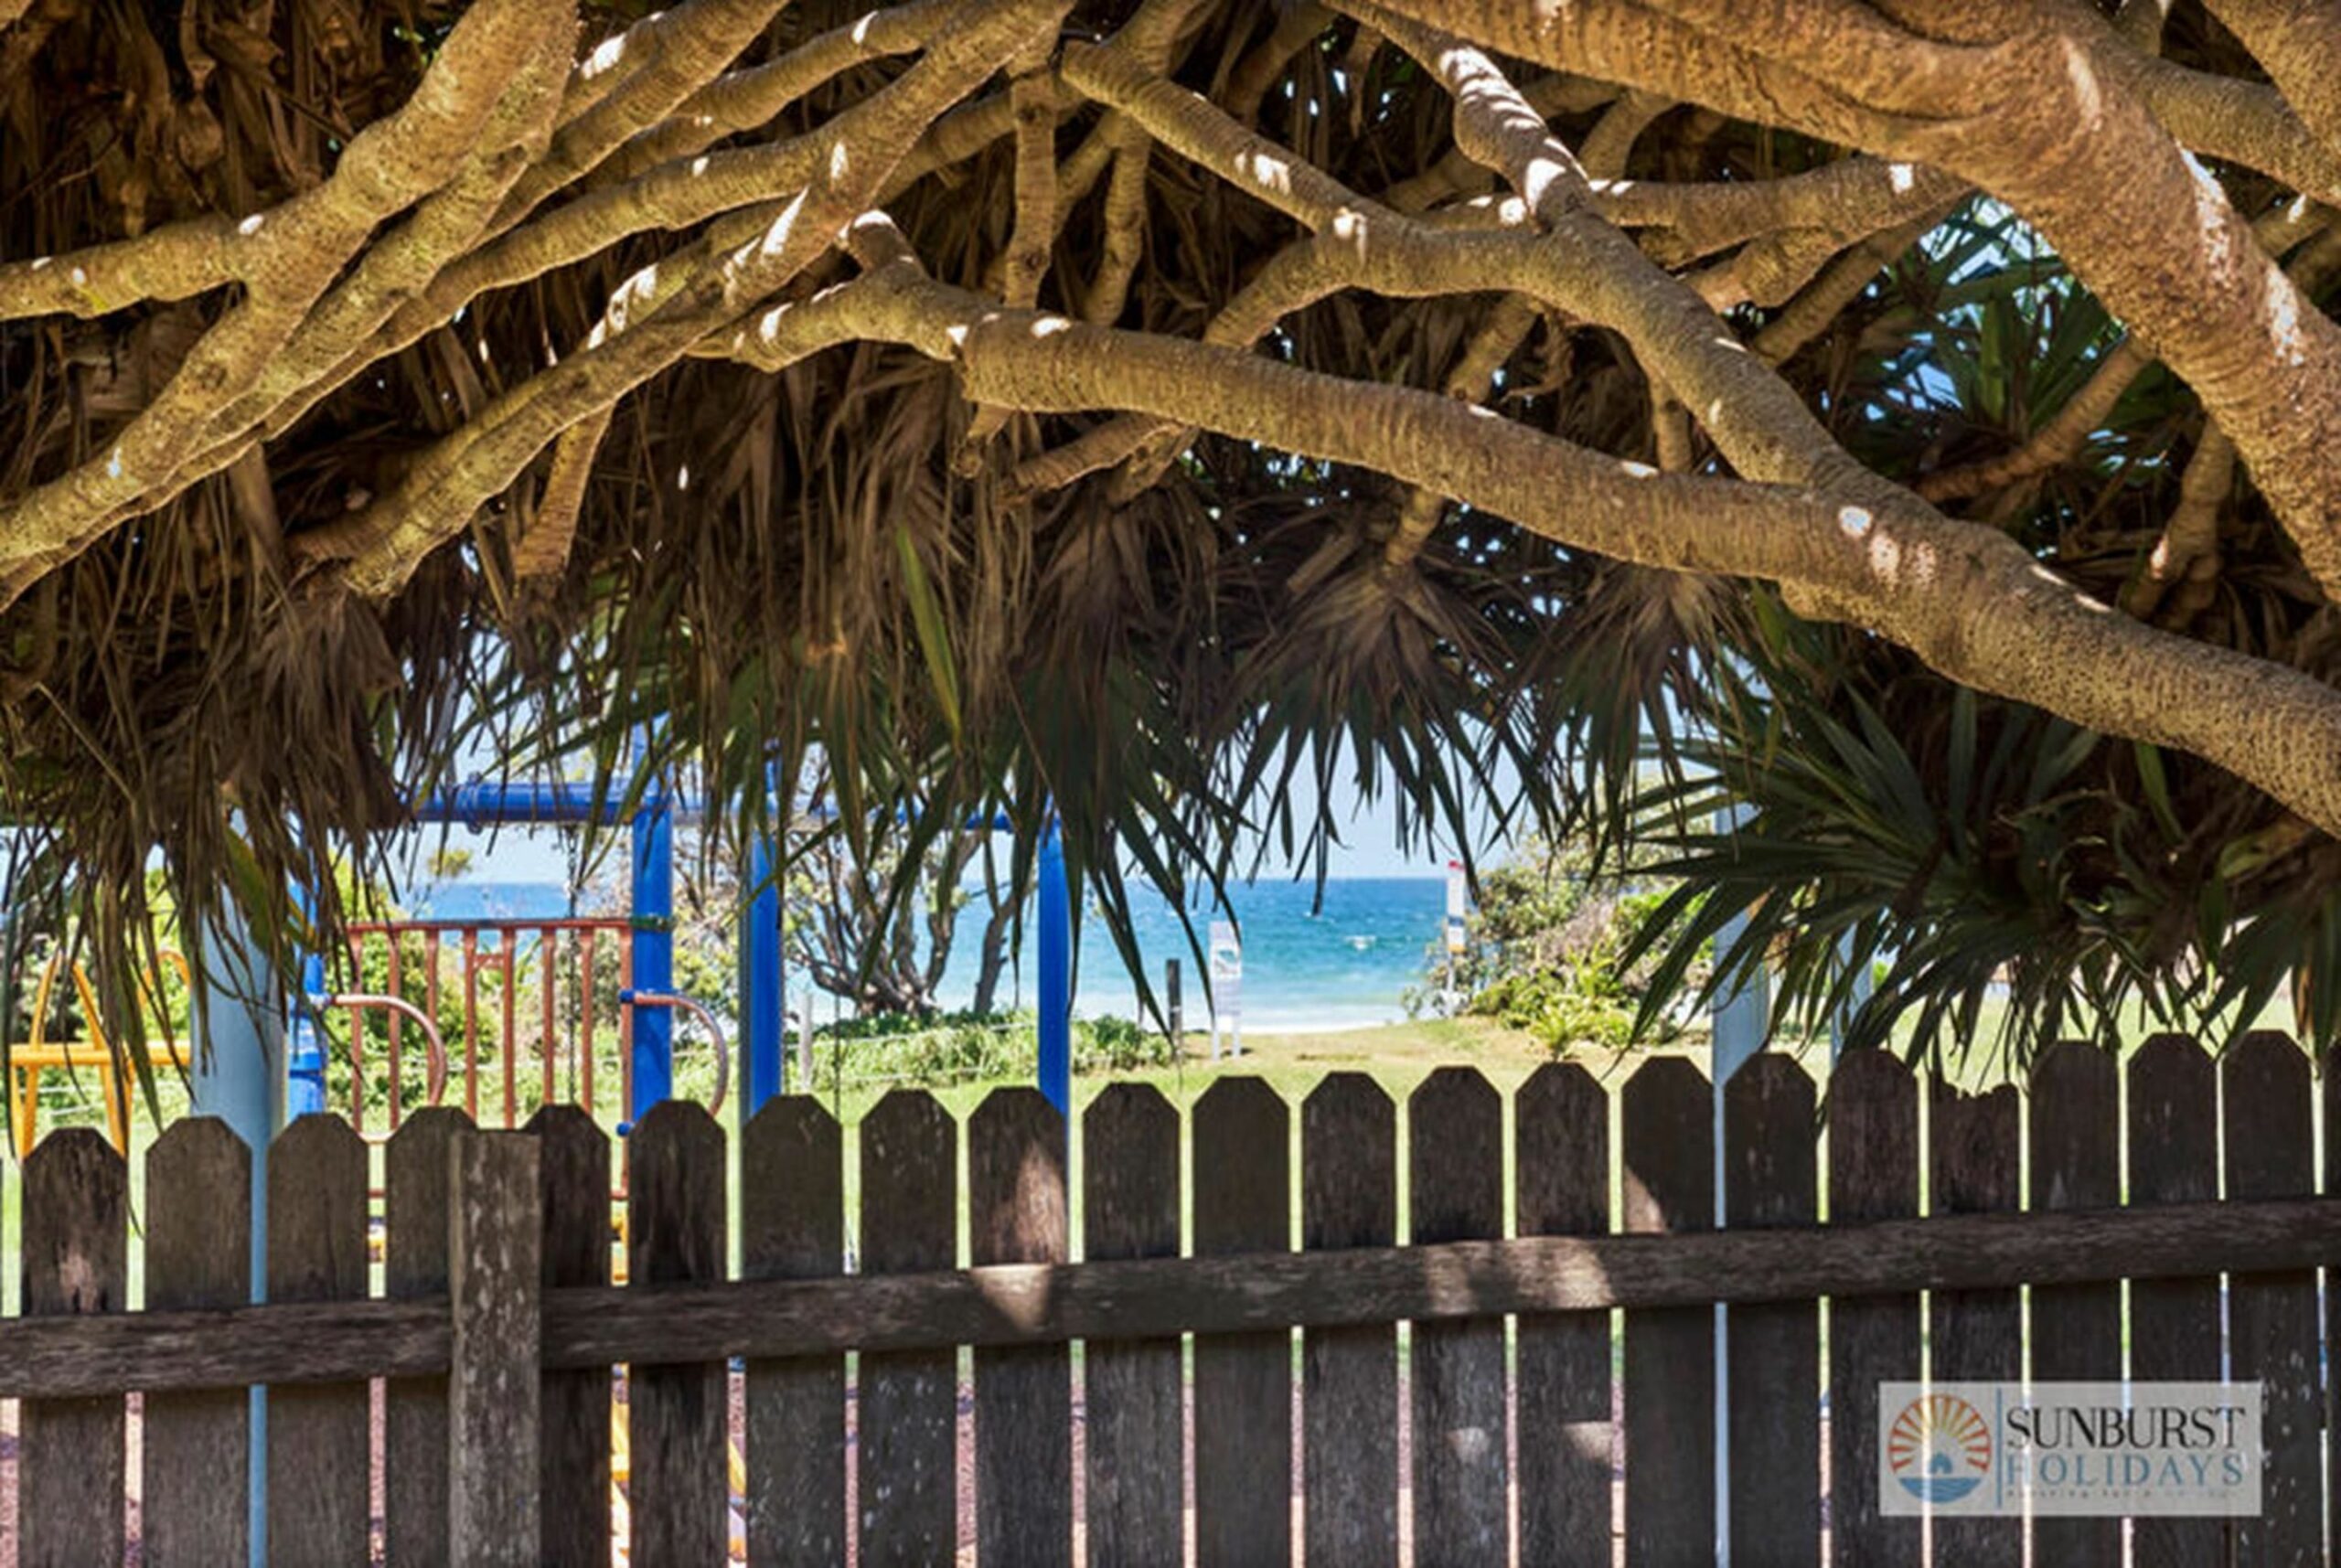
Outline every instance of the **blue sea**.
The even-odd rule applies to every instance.
[[[1311,911],[1317,891],[1310,882],[1265,881],[1231,890],[1243,943],[1242,1017],[1246,1031],[1268,1032],[1364,1027],[1404,1019],[1403,992],[1424,981],[1428,947],[1439,934],[1446,900],[1443,879],[1430,878],[1342,878],[1324,884],[1321,910]],[[417,900],[419,912],[443,919],[530,919],[565,913],[569,908],[564,890],[551,884],[461,880],[430,889]],[[1132,887],[1133,923],[1143,963],[1160,996],[1166,959],[1181,961],[1186,1027],[1201,1030],[1208,1021],[1200,965],[1171,904],[1149,891]],[[1081,1016],[1138,1016],[1138,992],[1104,923],[1092,910],[1085,919],[1077,949],[1076,1010]],[[947,1008],[966,1006],[973,997],[983,911],[978,902],[964,910],[939,1000]],[[1038,943],[1028,928],[1021,970],[1002,978],[1001,1004],[1032,1004]],[[1193,913],[1197,940],[1208,945],[1210,913]]]

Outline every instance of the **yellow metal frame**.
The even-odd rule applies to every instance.
[[[118,1054],[103,1033],[93,985],[80,963],[72,964],[71,975],[88,1029],[87,1040],[52,1042],[46,1034],[49,1006],[65,960],[60,953],[45,965],[36,993],[29,1039],[7,1049],[8,1125],[13,1147],[20,1157],[30,1151],[37,1136],[38,1096],[41,1074],[49,1071],[91,1071],[97,1075],[107,1113],[109,1136],[118,1151],[127,1154],[130,1085],[118,1066]],[[171,1029],[157,975],[141,979],[147,1002],[162,1023],[161,1040],[145,1047],[149,1065],[185,1068],[185,1060]],[[185,957],[174,950],[161,949],[159,957],[176,971],[183,986],[191,989],[191,977]]]

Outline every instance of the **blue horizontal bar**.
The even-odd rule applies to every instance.
[[[470,781],[418,803],[414,813],[417,822],[450,822],[477,830],[491,825],[580,823],[597,819],[605,824],[621,821],[625,793],[617,790],[597,803],[593,784],[575,782],[545,784]],[[700,808],[695,800],[669,798],[665,803],[680,815],[696,816]],[[647,798],[642,805],[657,804]]]
[[[589,783],[567,782],[550,784],[474,780],[426,798],[416,805],[413,816],[418,823],[453,823],[476,831],[492,825],[553,825],[595,820],[594,787]],[[969,816],[965,828],[978,831],[1014,831],[1013,820],[1005,813]],[[676,816],[689,820],[703,815],[703,803],[692,797],[667,797],[666,804]],[[606,825],[620,821],[625,792],[617,791],[600,803],[600,821]],[[835,816],[835,807],[815,805],[804,808],[799,815],[818,818]]]

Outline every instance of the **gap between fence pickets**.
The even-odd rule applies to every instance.
[[[543,1293],[540,1350],[545,1368],[672,1362],[1152,1335],[1758,1301],[2313,1268],[2341,1260],[2341,1199],[2312,1198],[2049,1212],[1972,1214],[1821,1227],[1595,1237],[1536,1236],[1415,1246],[1252,1253],[692,1285],[565,1288]],[[0,1341],[0,1398],[82,1398],[127,1392],[431,1375],[451,1368],[450,1301],[423,1297],[12,1320]]]

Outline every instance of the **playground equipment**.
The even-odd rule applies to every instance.
[[[614,945],[619,968],[617,1123],[625,1125],[672,1093],[676,1012],[683,1012],[707,1032],[717,1062],[716,1108],[729,1093],[732,1050],[710,1008],[673,988],[673,831],[677,815],[696,812],[697,805],[655,785],[646,790],[631,822],[631,912],[624,919],[394,923],[352,927],[353,973],[361,972],[357,944],[373,936],[390,939],[390,992],[402,995],[407,933],[423,935],[428,1010],[437,1012],[441,967],[451,939],[460,953],[465,1005],[463,1079],[466,1111],[481,1117],[479,982],[485,974],[497,976],[499,1019],[493,1060],[500,1071],[501,1104],[490,1119],[516,1126],[526,1115],[516,1026],[525,937],[535,936],[539,976],[536,1104],[564,1098],[599,1112],[603,1104],[593,1057],[593,963],[602,942]],[[748,1112],[784,1088],[785,981],[780,956],[780,911],[770,846],[758,845],[747,869],[755,891],[743,919],[743,950],[737,1012],[748,1052]],[[615,820],[618,801],[579,783],[537,784],[474,782],[422,803],[415,814],[420,823],[454,823],[477,830],[496,826],[566,827]],[[326,1052],[318,1007],[295,1008],[288,1027],[289,1085],[283,1106],[287,1116],[327,1109]],[[576,972],[571,1036],[561,1040],[556,987],[564,937]],[[351,1115],[362,1119],[367,1097],[360,1029],[352,1025]],[[390,1125],[400,1117],[400,1023],[388,1024]],[[304,987],[312,999],[326,996],[323,955],[310,956]],[[560,1069],[565,1055],[570,1080],[567,1096],[560,1094]]]
[[[465,1002],[465,1108],[480,1116],[478,979],[498,965],[500,1040],[514,1039],[519,987],[515,972],[525,933],[536,933],[542,975],[560,967],[542,961],[561,935],[583,948],[575,962],[589,973],[596,944],[606,938],[615,946],[621,978],[618,1124],[630,1123],[672,1093],[676,1011],[706,1028],[717,1060],[718,1104],[732,1080],[731,1049],[709,1009],[676,994],[673,971],[673,825],[700,807],[656,783],[638,792],[631,821],[631,912],[624,920],[540,920],[399,923],[397,930],[438,932],[425,950],[426,987],[437,983],[449,937],[460,946]],[[263,964],[241,931],[221,930],[207,953],[207,967],[231,983],[215,987],[203,1021],[207,1040],[229,1045],[198,1074],[196,1110],[226,1117],[248,1141],[262,1146],[284,1120],[329,1109],[324,1016],[336,1008],[386,1011],[387,1068],[393,1086],[383,1110],[392,1129],[402,1114],[403,1010],[327,990],[324,955],[308,955],[298,997],[274,1016],[241,999],[268,988]],[[786,1088],[786,992],[775,845],[764,839],[748,846],[737,1014],[744,1059],[743,1117]],[[1070,1101],[1073,901],[1061,837],[1052,821],[1037,852],[1038,1086],[1062,1111]],[[418,824],[456,823],[471,829],[615,824],[624,795],[580,783],[526,784],[472,781],[418,805]],[[577,1029],[566,1047],[572,1103],[600,1107],[590,1046],[592,985],[580,974]],[[540,980],[537,1104],[556,1100],[561,1051],[555,996]],[[352,1022],[348,1114],[362,1132],[368,1111],[367,1029]],[[352,926],[351,940],[390,935],[390,977],[381,995],[412,1002],[402,987],[405,953],[390,924]],[[508,1045],[495,1053],[503,1083],[502,1125],[522,1121],[518,1056]],[[970,819],[969,829],[1000,831],[1012,826],[1004,816]],[[436,1014],[435,993],[422,1007]]]
[[[75,1040],[50,1040],[47,1033],[56,984],[67,966],[62,951],[49,957],[37,982],[27,1040],[8,1046],[8,1127],[12,1148],[20,1156],[31,1149],[37,1138],[40,1084],[45,1073],[54,1071],[92,1073],[106,1111],[109,1136],[118,1152],[127,1153],[130,1080],[122,1072],[119,1053],[103,1033],[99,1005],[91,981],[80,962],[71,963],[70,973],[84,1020],[85,1036]],[[186,1061],[171,1027],[169,1009],[157,979],[148,976],[141,981],[149,1007],[161,1026],[160,1039],[147,1042],[145,1052],[150,1066],[184,1069]],[[187,963],[178,952],[166,948],[157,956],[176,970],[183,987],[191,989]]]
[[[311,997],[314,1005],[325,1008],[347,1008],[353,1019],[353,1082],[357,1081],[356,1061],[364,1025],[359,1021],[367,1011],[377,1010],[390,1014],[394,1028],[410,1018],[423,1030],[427,1049],[425,1093],[428,1104],[436,1104],[443,1101],[447,1083],[447,1065],[442,1036],[431,1016],[402,997],[395,994],[346,993]],[[392,1071],[391,1128],[397,1126],[397,1064],[394,1048]],[[363,1136],[367,1133],[362,1125],[362,1096],[353,1104],[353,1125]]]
[[[695,998],[634,985],[635,926],[623,917],[573,917],[529,920],[408,920],[354,923],[347,929],[350,974],[384,974],[384,993],[315,993],[308,998],[319,1022],[337,1011],[348,1014],[346,1042],[334,1042],[348,1065],[347,1080],[325,1092],[328,1109],[347,1115],[362,1136],[388,1136],[409,1112],[413,1075],[406,1045],[408,1019],[422,1027],[433,1063],[422,1103],[440,1104],[460,1078],[462,1107],[481,1125],[518,1126],[540,1105],[571,1103],[623,1127],[634,1115],[634,1030],[646,1009],[683,1012],[713,1052],[714,1084],[706,1103],[719,1114],[729,1095],[732,1072],[730,1043],[713,1011]],[[442,1033],[453,1033],[461,1059],[442,1044]],[[370,1127],[378,1108],[385,1125]],[[601,983],[615,978],[614,996]]]
[[[444,1104],[459,1078],[462,1109],[476,1125],[518,1128],[541,1105],[574,1104],[626,1136],[635,1116],[632,1034],[647,1011],[683,1012],[711,1048],[715,1075],[703,1103],[720,1116],[729,1096],[732,1071],[729,1040],[712,1010],[687,995],[641,990],[632,985],[634,928],[625,919],[573,918],[529,921],[405,920],[351,923],[347,932],[351,975],[368,974],[369,958],[384,958],[386,991],[313,992],[305,1000],[321,1052],[330,1050],[347,1064],[346,1079],[320,1083],[327,1112],[346,1117],[362,1138],[385,1142],[415,1108]],[[617,960],[615,1060],[600,1063],[605,1036],[597,1016],[596,960],[604,937],[613,942]],[[618,1275],[623,1278],[627,1166],[622,1148],[612,1189]],[[420,1104],[409,1104],[412,1073],[405,1038],[409,1026],[420,1030],[425,1052]],[[460,1062],[451,1058],[441,1025],[443,1006],[454,1002],[460,994]],[[337,1012],[347,1015],[347,1041],[324,1041],[324,1020]],[[483,1008],[482,980],[493,981],[494,994]],[[533,1018],[534,1038],[521,1024]],[[520,999],[533,987],[532,1006]]]
[[[720,1115],[727,1094],[731,1074],[730,1051],[721,1027],[711,1011],[698,1001],[680,994],[627,990],[620,991],[620,1004],[636,1008],[660,1008],[683,1011],[694,1018],[713,1041],[717,1074],[707,1104],[711,1114]],[[632,1131],[632,1114],[616,1128],[622,1137]]]
[[[187,938],[209,981],[199,1027],[208,1048],[192,1072],[194,1111],[221,1117],[252,1148],[253,1249],[251,1265],[256,1300],[263,1295],[268,1143],[289,1118],[328,1110],[327,1042],[319,1020],[333,1010],[385,1011],[383,1067],[399,1085],[405,1026],[422,1023],[405,1009],[374,1007],[374,994],[330,992],[322,954],[307,958],[297,997],[283,997],[261,946],[229,911],[218,924]],[[676,1011],[711,1026],[712,1015],[680,1004],[673,976],[673,824],[695,805],[656,785],[643,792],[631,821],[631,913],[623,920],[601,923],[591,937],[569,931],[569,943],[612,941],[630,1004],[620,1006],[618,1066],[623,1119],[628,1123],[672,1094]],[[785,1088],[785,997],[776,846],[767,841],[749,845],[743,885],[753,891],[743,920],[738,1012],[744,1067],[738,1115],[747,1118]],[[1053,824],[1043,834],[1037,859],[1039,1077],[1042,1091],[1062,1110],[1070,1104],[1073,903],[1062,844]],[[588,785],[472,783],[420,805],[417,820],[465,825],[556,826],[617,822],[617,800]],[[473,928],[460,983],[476,989],[487,963],[516,961],[522,932],[538,932],[541,960],[545,921],[451,923],[456,951],[464,953],[464,924]],[[509,1086],[481,1076],[482,1059],[468,1048],[461,1070],[466,1097],[503,1087],[503,1115],[519,1119],[518,1059],[508,1050],[491,1059]],[[265,1406],[252,1423],[249,1505],[254,1520],[265,1518]],[[573,1040],[567,1057],[571,1095],[598,1105],[591,1051],[577,1051]],[[366,1028],[352,1029],[351,1083],[363,1085],[373,1070]],[[536,1068],[540,1082],[561,1072],[559,1031],[544,1028]],[[443,1046],[435,1052],[445,1072],[425,1089],[428,1099],[452,1091],[458,1069]],[[730,1047],[712,1030],[719,1089],[730,1088]],[[497,1015],[518,1008],[518,987],[504,987]],[[388,1095],[385,1119],[402,1116],[401,1094]],[[1000,830],[1006,820],[992,817],[968,826]],[[352,1120],[364,1116],[362,1093],[353,1095]],[[398,983],[385,990],[413,1005]],[[435,1000],[421,1008],[435,1024]]]

